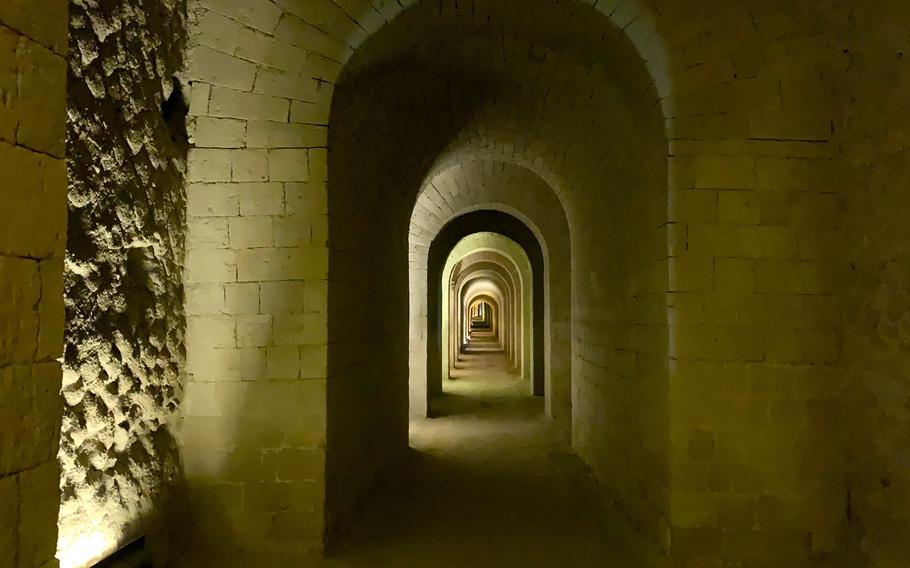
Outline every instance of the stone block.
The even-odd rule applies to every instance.
[[[264,215],[281,215],[285,214],[284,189],[280,183],[253,183],[238,185],[238,193],[241,215],[247,216]]]
[[[229,183],[218,184],[190,183],[187,188],[187,212],[190,217],[235,216],[239,214],[238,190],[242,185]],[[194,221],[191,218],[189,222],[191,232]]]
[[[753,189],[756,184],[756,174],[755,159],[751,157],[711,156],[698,156],[695,160],[695,187],[701,189]]]
[[[195,23],[196,39],[200,45],[209,47],[226,54],[236,55],[249,61],[256,61],[237,53],[238,47],[244,40],[246,36],[267,37],[262,33],[242,24],[236,20],[225,16],[219,12],[210,10],[204,10],[197,14]]]
[[[263,313],[276,314],[291,314],[304,312],[305,288],[305,283],[301,281],[285,281],[283,282],[262,282],[261,287],[261,308]]]
[[[59,157],[63,157],[66,119],[66,92],[67,66],[64,59],[46,48],[31,42],[22,42],[17,50],[18,72],[18,87],[17,112],[28,120],[20,119],[17,135],[17,144]]]
[[[256,314],[260,313],[259,283],[245,283],[233,283],[225,285],[226,308],[225,313],[236,315],[241,315]]]
[[[323,450],[315,448],[287,448],[264,452],[262,456],[262,473],[264,481],[283,482],[292,482],[306,480],[321,480],[324,475],[325,456]]]
[[[253,483],[245,485],[245,501],[244,505],[246,510],[257,512],[277,512],[290,510],[291,506],[291,497],[290,484],[279,482],[263,482],[261,483]]]
[[[762,216],[762,194],[754,191],[721,191],[718,195],[718,221],[722,224],[755,225],[760,223]]]
[[[256,77],[256,82],[253,92],[293,100],[316,102],[322,97],[328,98],[327,93],[330,92],[327,87],[320,88],[320,83],[314,79],[281,71],[260,67]]]
[[[248,128],[247,146],[251,147],[274,148],[302,148],[325,147],[327,143],[327,127],[305,124],[268,121],[250,121]]]
[[[301,123],[324,126],[328,125],[330,110],[330,105],[326,102],[314,102],[296,101],[291,101],[290,118],[290,122],[295,123]]]
[[[342,70],[342,66],[337,62],[316,53],[308,53],[304,63],[302,73],[304,76],[318,79],[323,82],[335,84]]]
[[[316,313],[317,314],[275,314],[275,336],[274,340],[276,345],[323,345],[327,343],[327,323],[325,315]]]
[[[812,173],[812,164],[809,160],[763,157],[756,160],[756,187],[761,190],[768,191],[808,191],[813,188]]]
[[[774,260],[764,260],[757,262],[757,291],[767,293],[820,294],[830,293],[833,285],[829,272],[818,262],[806,261]]]
[[[40,566],[54,559],[57,546],[57,517],[60,505],[60,491],[59,486],[60,470],[56,459],[52,459],[42,465],[19,474],[20,519],[19,528],[19,553],[18,558],[20,566]]]
[[[239,217],[230,219],[229,225],[230,229],[230,246],[235,249],[242,249],[266,247],[271,247],[274,243],[273,224],[272,217],[266,216],[250,216],[246,217]]]
[[[311,244],[315,244],[313,240],[313,228],[311,225],[311,219],[300,216],[291,215],[274,218],[274,229],[275,245],[281,247],[293,247],[306,246]]]
[[[370,0],[375,9],[388,21],[392,21],[402,10],[402,6],[395,0]]]
[[[39,334],[39,301],[42,289],[38,262],[32,260],[0,256],[0,297],[4,298],[7,309],[0,311],[0,365],[17,362],[22,363],[33,361],[37,355]]]
[[[191,148],[188,159],[187,182],[208,182],[231,181],[232,158],[230,150],[222,149]]]
[[[238,280],[238,263],[237,254],[232,250],[191,250],[187,251],[187,257],[185,273],[186,283],[221,282],[233,282]]]
[[[265,150],[232,150],[231,155],[232,171],[231,176],[231,180],[235,182],[254,182],[265,181],[269,179],[269,160]]]
[[[222,86],[241,91],[248,91],[252,90],[256,73],[256,65],[250,62],[203,45],[198,45],[189,54],[189,64],[188,75],[191,80]]]
[[[263,347],[273,344],[272,315],[243,315],[237,317],[237,341],[239,347]]]
[[[242,349],[241,355],[242,363],[242,380],[253,381],[266,379],[268,375],[267,356],[267,350],[264,348],[251,347]]]
[[[327,150],[323,148],[319,148],[309,150],[309,180],[311,181],[324,182],[328,180],[328,161]]]
[[[712,289],[714,284],[713,259],[696,257],[694,258],[672,258],[668,260],[669,279],[670,290],[675,292],[696,291],[703,291]]]
[[[0,171],[10,172],[4,191],[5,205],[0,212],[0,254],[4,253],[35,258],[46,258],[52,256],[62,256],[67,226],[66,198],[67,184],[65,165],[62,160],[55,159],[0,141]],[[39,232],[34,227],[42,227]]]
[[[187,319],[187,336],[193,343],[192,348],[205,347],[236,347],[235,321],[232,317],[216,315],[206,315],[204,316],[192,316]]]
[[[287,213],[290,215],[298,215],[306,217],[317,215],[327,215],[328,211],[327,198],[327,191],[325,183],[317,182],[309,182],[305,183],[284,183]]]
[[[294,15],[285,13],[281,18],[275,30],[275,37],[288,43],[305,49],[310,52],[314,52],[338,62],[346,62],[353,53],[351,48]]]
[[[250,34],[238,36],[238,45],[236,49],[236,55],[245,59],[259,63],[263,65],[291,73],[300,73],[307,59],[307,54],[305,50],[269,36],[258,34]]]
[[[754,261],[743,259],[720,259],[715,259],[715,290],[722,292],[732,292],[751,293],[755,291],[756,283],[756,270]]]
[[[788,227],[753,226],[755,227],[741,227],[740,232],[740,249],[742,256],[749,258],[766,259],[779,259],[798,258],[797,232],[793,229]]]
[[[190,382],[185,385],[183,404],[185,415],[191,417],[216,417],[224,415],[220,406],[215,396],[215,382]]]
[[[325,246],[311,245],[312,246],[299,247],[291,249],[290,259],[289,274],[287,279],[302,279],[306,280],[317,279],[325,279],[328,273],[328,250]]]
[[[57,259],[43,260],[39,265],[41,284],[41,297],[38,309],[39,321],[39,332],[36,359],[40,361],[47,361],[59,358],[63,353],[64,324],[65,320],[63,299],[64,295],[64,285],[63,276],[64,272],[63,259]]]
[[[275,346],[267,348],[267,378],[274,380],[286,380],[299,378],[299,353],[296,346]]]
[[[241,355],[240,350],[232,347],[218,348],[197,347],[187,353],[187,370],[192,376],[193,382],[207,382],[236,381],[241,380]]]
[[[337,4],[329,0],[278,0],[278,4],[291,13],[343,42],[352,36],[362,38],[365,34],[365,30],[359,26],[356,19],[348,14]]]
[[[205,0],[204,5],[210,9],[236,20],[252,28],[271,34],[274,31],[283,10],[268,0]]]
[[[691,255],[709,257],[737,257],[740,253],[740,231],[738,227],[731,225],[700,225],[694,224],[688,226],[688,250]]]
[[[66,52],[67,44],[67,21],[68,5],[65,1],[57,0],[43,0],[42,9],[36,10],[34,4],[28,0],[7,0],[0,8],[0,22],[4,23],[12,29],[20,31],[46,47],[61,55]]]
[[[208,114],[209,106],[209,101],[211,93],[211,85],[199,82],[192,82],[188,99],[189,101],[189,116],[203,116]]]
[[[0,93],[3,93],[5,100],[4,104],[0,105],[0,140],[4,140],[14,145],[16,141],[16,131],[20,117],[17,113],[18,107],[17,101],[18,95],[18,64],[16,54],[21,36],[13,30],[0,26]]]
[[[196,147],[203,148],[243,148],[246,144],[247,125],[246,121],[234,119],[200,116],[194,120],[192,138]]]
[[[327,349],[325,345],[303,345],[299,347],[300,355],[300,377],[304,379],[325,379],[328,373],[327,366]]]
[[[19,505],[18,475],[11,475],[0,478],[0,511],[5,511],[0,517],[0,555],[8,559],[13,559],[18,551]]]
[[[229,244],[228,219],[224,217],[194,218],[188,225],[187,244],[189,248],[196,249],[221,249],[228,248]]]
[[[217,86],[212,86],[208,107],[208,112],[210,116],[240,119],[255,120],[287,121],[289,116],[290,101],[286,99],[265,95],[233,90]]]
[[[305,307],[307,312],[311,312],[326,313],[328,303],[328,281],[324,279],[308,279],[305,284],[305,290],[304,294],[305,300]]]
[[[309,180],[308,150],[300,149],[276,149],[268,151],[269,169],[269,177],[270,181],[304,182]]]

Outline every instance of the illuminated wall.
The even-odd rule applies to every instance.
[[[187,142],[184,124],[186,107],[174,77],[181,69],[185,35],[185,6],[182,1],[140,0],[129,2],[73,2],[70,7],[70,67],[68,93],[67,164],[69,175],[69,231],[65,272],[66,340],[62,391],[65,403],[59,458],[62,467],[59,554],[62,567],[83,567],[143,534],[156,541],[158,515],[166,508],[170,487],[181,473],[170,423],[181,399],[184,355],[183,268],[186,205],[183,184]]]
[[[66,5],[56,0],[6,0],[0,3],[0,394],[0,565],[11,568],[31,568],[53,565],[56,545],[59,471],[56,456],[62,404],[59,395],[61,372],[59,361],[63,344],[63,259],[66,234],[66,174],[64,156],[66,86]]]

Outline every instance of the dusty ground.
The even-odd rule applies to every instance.
[[[410,478],[401,491],[390,492],[376,503],[363,522],[333,554],[327,565],[342,567],[521,567],[642,566],[641,561],[630,561],[628,534],[614,518],[607,503],[583,463],[571,451],[564,439],[543,416],[543,399],[528,397],[526,384],[517,376],[500,369],[506,363],[500,354],[470,354],[465,369],[454,374],[456,380],[446,381],[446,393],[439,407],[442,417],[411,423],[413,459]]]

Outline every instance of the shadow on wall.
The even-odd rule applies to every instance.
[[[471,115],[495,95],[492,80],[458,75],[460,71],[410,64],[398,66],[393,63],[365,74],[344,76],[336,88],[330,134],[328,205],[330,213],[328,400],[326,515],[329,541],[365,507],[384,480],[394,480],[406,461],[408,442],[408,229],[415,196],[446,141],[466,127]],[[388,104],[400,98],[401,84],[412,85],[409,96],[427,101],[435,115],[450,115],[448,122],[438,129],[411,128],[405,134],[396,126],[413,122],[412,110],[403,105]],[[453,88],[442,98],[433,87],[439,81],[449,82]],[[375,112],[377,99],[386,99],[381,116]]]

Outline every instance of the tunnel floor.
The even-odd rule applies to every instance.
[[[543,399],[529,396],[527,382],[505,369],[503,354],[468,354],[451,381],[446,381],[445,392],[435,403],[437,418],[411,422],[412,459],[405,482],[380,497],[334,553],[327,566],[362,567],[539,567],[612,566],[629,568],[642,565],[631,560],[628,530],[624,531],[588,470],[571,449],[565,437],[543,416]]]

